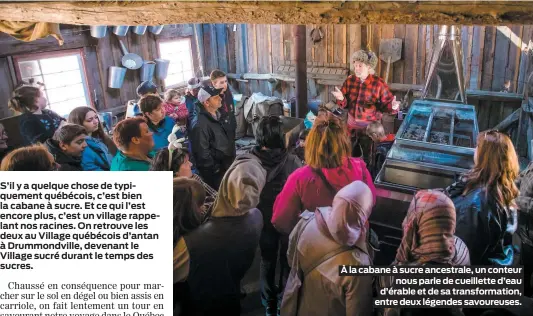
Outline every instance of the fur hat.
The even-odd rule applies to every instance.
[[[363,63],[367,65],[373,69],[377,66],[378,60],[378,59],[375,53],[370,51],[360,50],[353,53],[351,60],[352,63],[356,61],[362,62]]]

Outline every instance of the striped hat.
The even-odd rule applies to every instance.
[[[454,235],[456,226],[456,214],[454,204],[443,192],[432,190],[425,190],[417,192],[413,199],[402,225],[403,231],[403,236],[401,244],[397,252],[396,259],[396,263],[402,264],[415,262],[422,263],[434,262],[435,263],[452,263],[455,256],[455,247],[456,239]]]

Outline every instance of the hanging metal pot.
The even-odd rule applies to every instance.
[[[155,72],[156,78],[160,80],[164,80],[167,76],[168,74],[168,70],[170,62],[169,60],[161,59],[155,59],[156,66],[156,70]]]
[[[118,36],[126,36],[128,32],[129,28],[129,26],[114,26],[113,29],[113,33],[117,35]]]
[[[160,25],[158,26],[150,26],[149,29],[150,32],[156,35],[159,35],[162,31],[164,27],[164,25]]]
[[[122,67],[111,66],[109,69],[108,83],[108,87],[110,88],[119,89],[121,88],[124,80],[127,69]]]
[[[142,68],[141,66],[140,76],[140,80],[141,82],[148,81],[152,81],[155,72],[156,64],[154,61],[144,61]]]
[[[137,34],[138,35],[144,35],[147,29],[147,26],[143,25],[139,25],[141,26],[135,26],[133,29],[133,33]]]
[[[143,64],[143,59],[138,55],[131,53],[128,52],[123,42],[119,39],[120,46],[122,51],[124,55],[122,58],[122,65],[127,68],[133,70],[141,68]]]
[[[107,26],[91,26],[90,29],[90,33],[92,37],[99,38],[103,38],[106,36],[107,32]]]

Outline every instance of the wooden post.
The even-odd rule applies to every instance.
[[[307,71],[306,48],[306,25],[295,25],[293,29],[293,33],[295,37],[296,45],[295,55],[296,73],[296,117],[300,118],[304,118],[307,108]]]

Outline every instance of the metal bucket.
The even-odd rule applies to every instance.
[[[156,78],[160,80],[164,80],[167,76],[170,62],[169,60],[161,59],[155,59],[156,66],[156,70],[155,72]]]
[[[118,123],[118,119],[117,116],[113,116],[112,112],[99,112],[98,115],[100,121],[106,133],[108,134],[112,133],[113,129],[114,126]]]
[[[141,66],[140,76],[140,80],[141,82],[148,81],[152,81],[153,76],[154,76],[156,65],[156,63],[152,61],[145,61],[142,67]]]
[[[117,35],[118,36],[126,36],[128,32],[129,28],[129,26],[114,26],[113,29],[113,33]]]
[[[127,69],[122,67],[111,66],[109,69],[108,84],[108,88],[120,89],[123,83]]]
[[[151,26],[148,28],[150,32],[156,35],[159,35],[162,31],[164,27],[164,25],[160,25],[158,26]]]
[[[135,26],[133,29],[133,33],[137,34],[138,35],[144,35],[147,29],[147,26],[141,25],[139,26]]]
[[[92,37],[99,38],[103,38],[106,36],[107,32],[107,26],[91,26],[90,29],[90,33]]]

